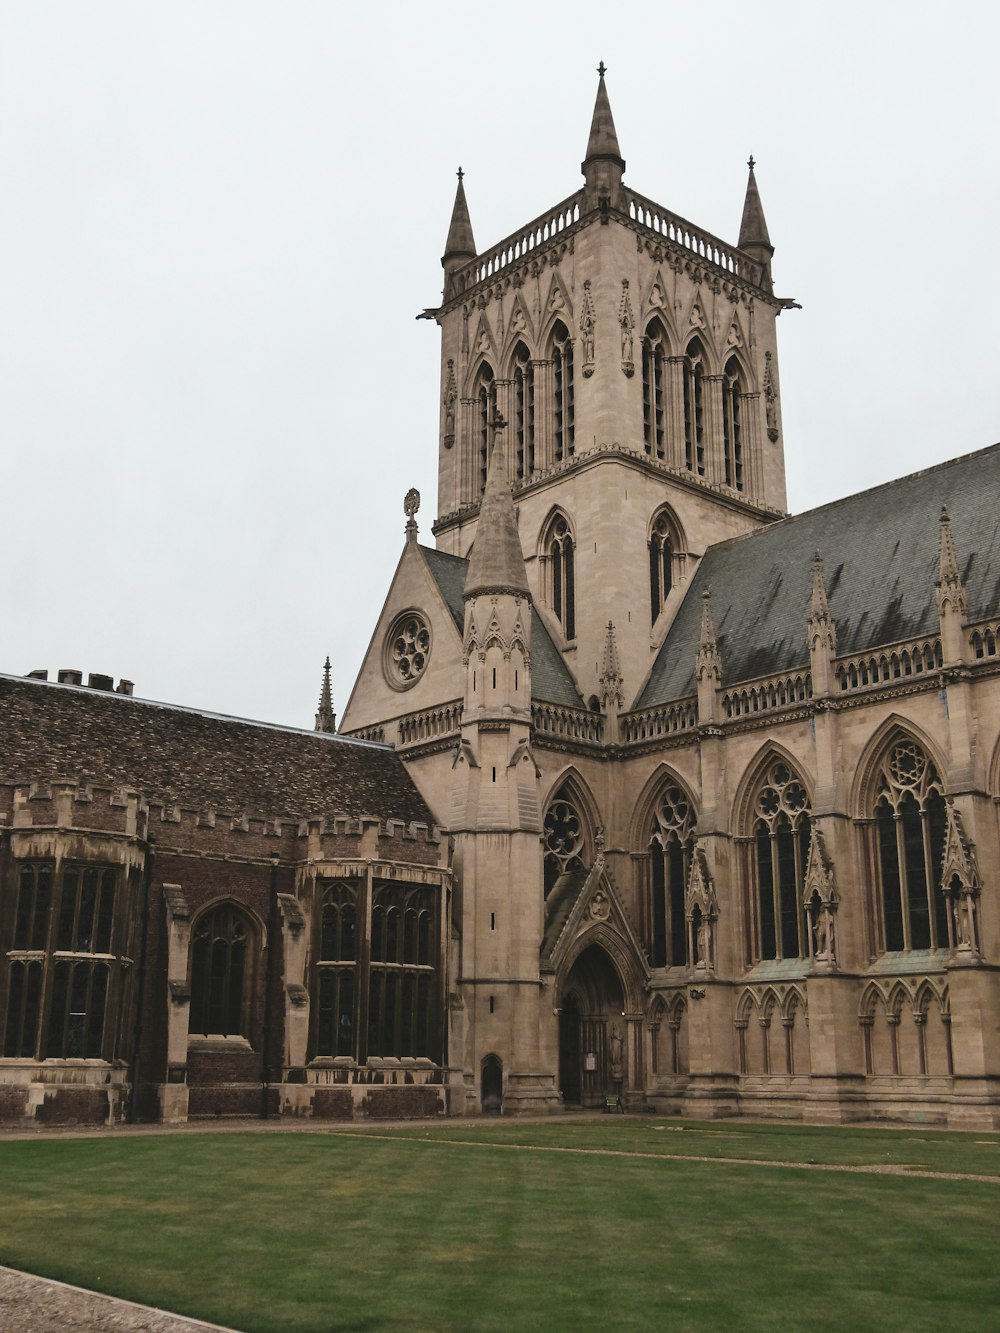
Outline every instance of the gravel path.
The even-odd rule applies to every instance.
[[[217,1326],[20,1272],[0,1265],[0,1329],[7,1333],[109,1333],[194,1333],[198,1330],[232,1333]]]

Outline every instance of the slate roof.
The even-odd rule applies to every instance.
[[[79,780],[98,785],[135,787],[152,801],[271,818],[371,815],[433,825],[434,819],[397,755],[389,748],[333,736],[210,714],[86,688],[0,675],[0,782],[21,784],[31,780]]]
[[[579,708],[584,706],[583,700],[561,655],[552,640],[536,609],[532,606],[531,672],[532,697],[541,701]],[[467,560],[421,545],[422,553],[461,634],[464,630],[464,594],[468,565]]]
[[[812,557],[818,549],[823,559],[830,608],[837,628],[838,655],[849,655],[937,632],[936,581],[938,573],[940,509],[946,504],[973,622],[1000,613],[1000,532],[997,527],[1000,492],[1000,448],[998,444],[716,545],[702,559],[635,707],[652,707],[696,693],[694,668],[699,636],[702,591],[708,586],[726,685],[808,665],[807,626],[810,603]]]

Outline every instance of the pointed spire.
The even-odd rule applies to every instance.
[[[721,680],[721,658],[710,605],[711,591],[707,587],[702,595],[703,601],[696,670],[699,680],[706,675],[712,676],[717,680]]]
[[[586,175],[587,163],[599,158],[608,158],[619,162],[624,172],[625,164],[621,156],[615,127],[604,77],[606,69],[602,61],[598,68],[599,82],[585,158],[582,169]]]
[[[488,478],[480,508],[478,524],[469,562],[464,594],[467,599],[486,591],[511,593],[530,598],[524,561],[507,473],[505,451],[499,435],[502,425],[497,424],[498,435],[493,447]]]
[[[328,655],[325,662],[318,710],[316,714],[314,729],[319,732],[336,733],[336,717],[333,709],[331,687],[331,663]]]
[[[606,209],[614,204],[626,164],[621,155],[604,77],[606,69],[602,61],[598,68],[599,82],[585,158],[580,167],[586,180],[587,202],[591,207],[596,206]]]
[[[835,680],[834,662],[837,651],[836,627],[829,608],[823,562],[820,552],[816,550],[812,564],[810,608],[808,622],[808,640],[813,693],[816,698],[827,697],[832,692]]]
[[[739,237],[738,246],[761,264],[766,283],[762,282],[769,290],[771,279],[770,264],[774,249],[770,242],[767,226],[754,172],[755,163],[752,155],[747,162],[749,173]]]
[[[963,628],[968,619],[968,601],[957,558],[948,510],[942,506],[940,517],[939,556],[939,569],[936,583],[941,645],[945,666],[952,666],[962,662],[969,649],[968,639]]]
[[[447,238],[445,251],[441,262],[447,274],[475,257],[477,253],[472,228],[463,182],[464,173],[460,166],[457,173],[458,182],[451,220]]]
[[[812,579],[809,621],[810,644],[814,644],[820,638],[829,651],[836,654],[836,629],[830,610],[827,594],[823,560],[818,549],[814,556],[811,573]]]
[[[940,517],[938,597],[940,611],[943,603],[950,602],[964,617],[967,613],[967,601],[963,584],[952,533],[949,513],[946,506],[942,506]]]
[[[619,709],[624,706],[623,678],[613,622],[609,621],[607,627],[602,667],[599,679],[601,690],[601,705],[606,708],[611,705]]]

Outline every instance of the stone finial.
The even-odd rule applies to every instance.
[[[700,724],[705,725],[717,721],[718,707],[717,694],[722,682],[722,663],[710,605],[710,589],[706,588],[702,595],[702,614],[695,668],[697,684],[698,718]]]
[[[332,703],[331,682],[331,662],[328,655],[325,660],[318,710],[316,714],[314,731],[334,734],[336,730],[336,718]]]
[[[762,273],[761,285],[770,291],[771,281],[771,260],[775,249],[770,242],[767,226],[754,173],[755,162],[751,154],[748,163],[748,178],[738,244],[739,248],[747,253],[761,265]]]
[[[420,492],[415,488],[410,488],[404,498],[403,509],[407,519],[405,533],[407,542],[416,542],[419,531],[415,516],[420,506]]]
[[[968,613],[967,599],[958,563],[951,526],[950,516],[946,506],[942,506],[939,521],[940,526],[939,549],[939,571],[937,583],[939,615],[949,604],[964,620]]]
[[[812,562],[811,575],[811,591],[809,621],[809,640],[811,653],[821,648],[831,657],[836,655],[837,648],[836,629],[828,601],[822,556],[817,549]]]
[[[599,681],[601,688],[601,702],[603,707],[621,709],[624,705],[623,678],[613,622],[609,621],[607,626],[602,667]]]
[[[717,682],[721,681],[721,658],[711,610],[711,590],[707,587],[702,594],[702,611],[696,667],[696,674],[699,680],[709,675]]]
[[[602,221],[606,221],[608,211],[617,201],[626,164],[621,155],[604,77],[606,68],[602,61],[599,70],[599,82],[585,158],[580,166],[586,182],[585,187],[587,206],[600,208],[603,214]]]
[[[445,297],[450,296],[450,281],[453,274],[476,256],[477,252],[463,183],[464,173],[460,166],[457,173],[458,183],[444,254],[441,261],[445,274]]]
[[[808,639],[813,695],[818,698],[827,697],[832,693],[835,676],[834,661],[837,651],[836,627],[828,603],[822,557],[817,550],[812,563],[812,580],[808,629]]]

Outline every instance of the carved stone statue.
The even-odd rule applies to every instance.
[[[611,1076],[614,1081],[621,1081],[624,1076],[624,1044],[622,1035],[617,1023],[612,1023],[609,1033],[609,1041],[611,1060]]]

